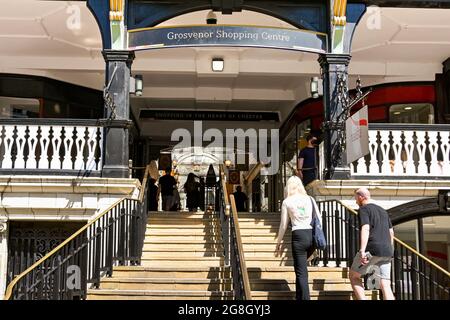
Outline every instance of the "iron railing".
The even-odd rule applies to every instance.
[[[233,279],[234,298],[237,300],[252,300],[249,280],[245,260],[238,218],[234,196],[227,193],[226,184],[224,176],[223,167],[221,166],[219,183],[216,189],[216,195],[219,200],[219,208],[218,212],[221,224],[222,237],[223,241],[225,260],[225,264],[230,266]]]
[[[139,198],[125,197],[115,203],[91,222],[82,228],[22,273],[13,279],[6,289],[5,299],[22,300],[61,300],[86,299],[88,286],[99,287],[102,275],[111,276],[113,271],[113,267],[117,265],[140,265],[147,222],[147,183],[149,172],[147,167],[142,183]]]
[[[392,261],[392,266],[393,270],[391,279],[393,289],[396,299],[401,300],[450,300],[449,293],[450,273],[445,270],[400,240],[394,237],[394,257]],[[325,266],[333,265],[350,267],[354,256],[359,249],[359,242],[360,238],[358,217],[356,211],[337,200],[317,201],[317,203],[322,215],[322,219],[323,229],[328,242],[325,250],[319,252],[318,260]]]
[[[393,273],[393,287],[397,299],[406,300],[450,300],[449,288],[450,286],[450,274],[427,258],[421,255],[415,250],[398,239],[395,239],[394,248]]]

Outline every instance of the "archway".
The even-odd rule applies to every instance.
[[[344,164],[338,131],[343,129],[336,124],[343,109],[343,102],[337,95],[339,79],[347,81],[348,67],[350,56],[351,39],[357,23],[364,13],[366,6],[341,0],[299,2],[286,0],[274,3],[273,1],[213,0],[200,0],[188,3],[181,1],[164,1],[112,0],[108,3],[89,0],[88,5],[98,22],[102,35],[105,59],[107,64],[107,77],[105,95],[109,103],[105,111],[107,119],[113,116],[118,120],[129,120],[129,97],[131,66],[134,56],[134,50],[143,49],[152,50],[165,47],[198,46],[257,47],[312,52],[320,55],[319,63],[322,70],[325,112],[326,117],[324,125],[325,135],[325,179],[345,179],[349,177],[349,168]],[[283,29],[259,26],[229,25],[184,26],[176,28],[152,28],[155,26],[174,17],[201,10],[211,10],[229,14],[246,10],[263,13],[291,24],[296,29]],[[127,155],[128,151],[121,128],[107,129],[105,166],[103,172],[109,176],[123,176],[127,173],[125,156],[115,156],[113,152],[108,152],[108,148],[124,150],[121,154]]]

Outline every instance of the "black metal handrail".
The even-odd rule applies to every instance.
[[[397,299],[406,300],[450,300],[450,273],[437,265],[400,240],[395,238],[394,247],[393,276],[392,278],[394,290]]]
[[[450,280],[450,273],[445,270],[406,244],[400,240],[394,237],[394,258],[392,262],[393,274],[391,278],[393,289],[396,299],[401,300],[432,300],[436,299],[445,300],[450,300],[449,288]],[[332,262],[338,267],[342,265],[349,267],[351,264],[354,256],[359,249],[359,244],[360,236],[358,219],[356,211],[337,200],[317,201],[317,203],[322,215],[322,225],[328,244],[326,249],[319,252],[318,260],[322,262],[324,266],[328,266]]]
[[[219,198],[219,208],[218,212],[221,224],[222,237],[223,241],[225,260],[225,264],[230,266],[233,279],[233,284],[234,296],[236,300],[252,300],[249,280],[245,260],[236,207],[233,195],[228,196],[224,176],[223,167],[221,166],[219,183],[217,188],[216,193]]]
[[[125,197],[116,202],[91,222],[79,230],[22,273],[14,278],[8,286],[5,295],[5,300],[63,300],[82,299],[86,298],[89,284],[98,289],[102,275],[111,276],[113,271],[113,267],[117,265],[140,265],[147,222],[147,182],[150,168],[147,168],[141,187],[139,198]]]

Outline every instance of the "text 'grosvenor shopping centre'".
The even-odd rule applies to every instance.
[[[254,32],[228,32],[224,30],[214,30],[216,31],[194,32],[167,32],[167,40],[182,40],[215,39],[226,39],[235,41],[248,40],[259,41],[261,36],[261,40],[280,41],[284,41],[288,42],[291,40],[289,35],[281,34],[274,34],[265,31],[260,33]]]

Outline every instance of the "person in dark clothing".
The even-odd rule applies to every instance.
[[[315,143],[317,142],[317,138],[314,135],[310,134],[306,137],[307,142],[307,146],[301,150],[298,157],[298,161],[297,165],[298,169],[298,175],[302,180],[304,186],[308,185],[311,182],[317,179],[317,161],[316,148]]]
[[[243,187],[239,186],[236,188],[236,192],[233,193],[235,200],[236,208],[238,212],[246,212],[247,210],[247,202],[248,198],[245,193],[242,192],[242,188]]]
[[[159,179],[159,193],[161,193],[162,199],[162,209],[165,211],[170,211],[173,207],[175,203],[174,187],[175,189],[177,184],[175,178],[169,173],[171,173],[171,169],[169,168],[165,170],[166,174]]]
[[[196,177],[194,173],[189,173],[186,183],[184,185],[184,190],[186,194],[186,205],[189,211],[196,211],[199,206],[200,190],[199,192],[200,187],[199,183],[196,181]]]
[[[382,207],[370,202],[370,192],[365,188],[361,188],[355,191],[355,200],[359,207],[360,237],[360,249],[354,258],[349,274],[352,287],[358,300],[365,300],[366,298],[361,278],[360,277],[370,272],[369,268],[375,270],[375,274],[370,276],[375,278],[377,284],[379,279],[384,300],[395,300],[390,284],[391,262],[393,254],[393,245],[394,233],[391,221],[388,214]]]
[[[203,177],[200,177],[199,180],[200,189],[199,198],[199,204],[200,210],[205,211],[205,181]]]
[[[157,211],[158,209],[158,188],[155,183],[156,183],[156,180],[152,178],[149,180],[148,191],[148,210],[151,211]]]

